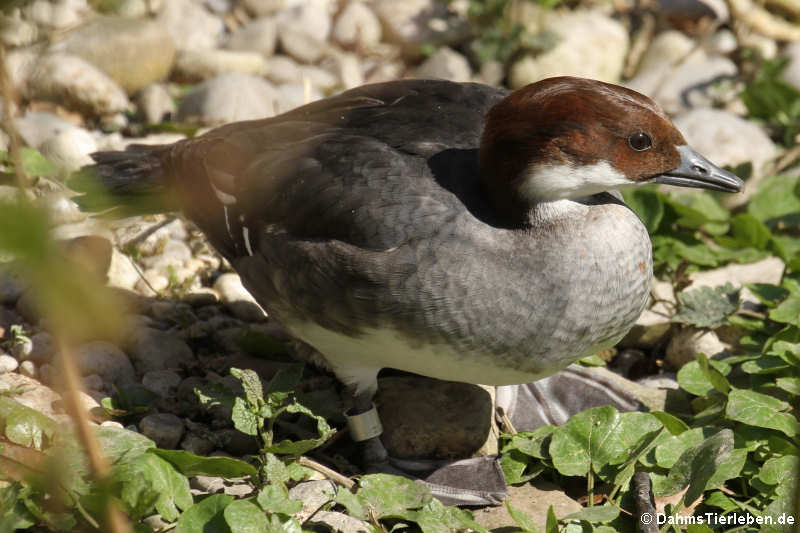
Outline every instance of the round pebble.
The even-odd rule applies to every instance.
[[[6,354],[0,354],[0,374],[8,373],[17,370],[19,363],[15,358],[10,355]]]
[[[145,416],[140,422],[139,426],[141,433],[155,442],[159,448],[173,449],[177,447],[184,432],[184,427],[183,420],[175,415],[168,413],[158,413]]]
[[[38,376],[37,368],[33,362],[29,360],[27,360],[20,363],[18,368],[19,373],[27,377],[33,378],[37,378]]]

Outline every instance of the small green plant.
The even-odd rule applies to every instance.
[[[741,95],[743,101],[747,107],[750,116],[762,120],[774,132],[774,136],[785,146],[791,146],[796,143],[797,136],[800,131],[800,90],[780,78],[781,73],[787,66],[790,60],[780,57],[772,60],[764,61],[755,78],[746,86]]]

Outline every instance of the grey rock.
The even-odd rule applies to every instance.
[[[224,25],[222,19],[213,15],[206,10],[201,3],[190,0],[170,0],[165,3],[157,19],[163,26],[172,38],[178,51],[215,48],[218,44],[224,31]]]
[[[277,84],[288,83],[297,83],[302,82],[302,78],[301,71],[297,62],[288,56],[280,54],[270,57],[267,64],[267,70],[265,77],[270,81]]]
[[[320,510],[308,519],[307,524],[324,527],[327,530],[343,533],[367,533],[372,531],[372,527],[366,522],[340,512],[326,511]]]
[[[258,439],[231,428],[218,431],[217,435],[221,438],[224,443],[224,450],[228,453],[234,456],[239,456],[253,454],[258,452],[260,445]]]
[[[203,307],[212,305],[218,303],[218,296],[216,292],[211,289],[205,287],[201,287],[187,294],[183,297],[183,301],[194,307]]]
[[[215,446],[213,441],[195,433],[189,432],[191,433],[186,434],[182,440],[180,445],[181,449],[200,456],[206,456],[214,450]]]
[[[420,376],[405,376],[401,377],[389,377],[381,379],[376,401],[384,427],[382,440],[391,456],[405,459],[458,458],[470,457],[484,445],[491,431],[492,401],[490,395],[480,387],[466,383],[446,382]]]
[[[47,363],[51,361],[54,351],[54,339],[50,333],[43,331],[35,334],[31,337],[31,342],[32,344],[30,352],[26,354],[25,358],[39,364]]]
[[[171,70],[175,55],[175,46],[171,37],[163,25],[149,19],[135,19],[120,17],[97,17],[89,23],[70,33],[67,38],[55,45],[55,50],[82,58],[96,67],[106,74],[128,93],[135,93],[154,82],[165,79]]]
[[[527,54],[514,62],[509,71],[509,82],[511,87],[516,89],[545,78],[558,75],[568,75],[584,77],[615,83],[619,81],[627,53],[629,42],[628,32],[622,24],[598,10],[580,10],[564,12],[548,10],[542,10],[533,16],[533,20],[538,26],[537,30],[545,30],[555,35],[558,40],[554,47],[536,56]]]
[[[383,40],[400,47],[404,55],[409,58],[416,58],[420,56],[424,45],[440,46],[456,44],[468,37],[470,29],[465,18],[449,8],[448,2],[441,0],[407,0],[400,2],[393,0],[376,0],[370,5],[383,25]]]
[[[106,389],[106,385],[102,377],[97,374],[90,374],[83,377],[82,381],[84,388],[88,391],[103,391]]]
[[[20,362],[18,370],[20,374],[30,378],[36,379],[38,376],[36,365],[30,360]]]
[[[70,418],[58,409],[62,398],[50,388],[36,380],[15,372],[4,373],[0,375],[0,391],[15,391],[14,400],[45,415],[59,423],[70,422]]]
[[[355,54],[347,53],[339,53],[334,57],[335,71],[338,75],[341,85],[346,89],[357,87],[364,84],[364,76],[362,66],[359,59]]]
[[[548,510],[551,505],[556,516],[561,517],[582,510],[581,505],[567,495],[562,489],[551,483],[542,481],[534,481],[533,483],[508,487],[509,494],[508,499],[513,507],[527,514],[542,530],[545,526]],[[517,528],[517,523],[510,515],[505,505],[491,507],[485,507],[475,511],[475,520],[487,529],[492,530],[512,530]]]
[[[41,317],[41,313],[39,307],[39,303],[36,295],[34,289],[28,289],[17,300],[15,308],[18,314],[22,316],[26,321],[32,324],[38,324]]]
[[[56,373],[55,369],[52,365],[48,364],[42,364],[39,369],[39,378],[42,383],[49,385],[56,385],[55,378],[56,380]]]
[[[310,93],[307,91],[305,86],[300,83],[286,83],[276,87],[278,94],[276,104],[276,112],[281,113],[285,112],[305,104],[322,98],[322,95],[316,87],[312,87]]]
[[[44,156],[57,165],[60,170],[65,173],[71,173],[86,165],[94,163],[89,155],[99,150],[94,136],[86,130],[82,128],[73,127],[59,132],[45,140],[40,146],[40,150]]]
[[[325,92],[327,92],[341,85],[341,79],[333,72],[324,68],[312,65],[304,65],[299,67],[301,79],[307,79],[311,86]]]
[[[129,344],[129,351],[132,362],[138,371],[143,374],[151,371],[178,368],[190,365],[195,361],[194,354],[185,341],[170,333],[150,328],[143,328],[132,335]]]
[[[102,377],[105,382],[110,384],[135,382],[135,372],[133,366],[125,353],[115,345],[102,341],[96,341],[77,346],[74,351],[75,362],[82,375],[96,374]]]
[[[358,1],[350,1],[337,17],[333,27],[332,36],[333,40],[342,47],[358,50],[368,50],[380,42],[382,35],[382,30],[380,21],[368,4]]]
[[[712,81],[735,77],[738,71],[736,65],[728,58],[707,53],[701,49],[692,53],[676,65],[654,59],[654,65],[643,70],[625,84],[628,87],[648,95],[661,105],[666,112],[674,115],[693,107],[709,107],[713,103],[704,92]]]
[[[146,389],[156,394],[162,398],[170,398],[176,395],[178,386],[182,380],[181,376],[175,372],[168,370],[156,370],[145,373],[142,377],[142,383]]]
[[[722,166],[733,166],[747,162],[753,162],[754,175],[762,176],[767,165],[773,161],[778,152],[777,147],[763,130],[755,123],[722,110],[702,108],[691,110],[675,118],[674,122],[691,146],[716,164]]]
[[[269,57],[273,55],[277,42],[277,25],[275,19],[271,17],[263,17],[251,21],[231,33],[225,45],[227,49],[256,52],[265,57]]]
[[[223,490],[224,493],[235,497],[240,498],[246,497],[252,494],[255,490],[253,486],[248,483],[244,482],[238,483],[230,483],[226,484]]]
[[[175,68],[176,76],[181,79],[194,81],[199,80],[206,80],[224,74],[234,72],[259,76],[265,72],[267,63],[263,55],[257,52],[237,50],[211,49],[183,50],[177,57]]]
[[[19,276],[10,271],[4,269],[3,271],[0,271],[0,304],[9,305],[14,305],[27,288],[27,283],[22,280]]]
[[[327,43],[297,25],[280,25],[278,31],[279,41],[281,45],[281,49],[287,54],[298,61],[304,63],[313,63],[320,59],[324,54],[327,48]]]
[[[309,517],[318,511],[321,507],[335,498],[337,490],[335,483],[327,479],[325,480],[316,480],[303,482],[293,487],[289,491],[289,498],[303,502],[303,508],[294,515],[302,524]]]
[[[259,77],[238,73],[233,73],[220,76],[200,84],[186,95],[179,106],[176,118],[180,121],[192,121],[209,125],[270,117],[276,114],[275,104],[278,96],[274,88],[267,82]]]
[[[145,416],[140,422],[139,426],[141,433],[155,442],[157,446],[161,448],[172,449],[176,448],[179,443],[184,431],[184,427],[183,420],[175,415],[168,413],[157,413]]]
[[[2,353],[4,354],[0,354],[0,374],[3,374],[17,370],[19,363],[15,358],[10,355]]]
[[[266,314],[261,308],[250,293],[244,288],[238,275],[233,273],[227,273],[218,277],[214,284],[214,288],[220,295],[221,300],[224,302],[233,315],[245,321],[260,321],[266,319]]]
[[[155,124],[161,122],[175,113],[176,106],[172,96],[163,84],[157,83],[153,83],[144,88],[139,94],[137,100],[137,104],[140,111],[148,123]]]
[[[724,267],[706,271],[694,272],[689,276],[693,283],[686,291],[702,287],[715,287],[730,283],[735,287],[742,287],[750,283],[762,283],[779,285],[785,268],[784,262],[779,257],[771,256],[756,262],[747,264],[740,264],[732,263]],[[753,296],[751,301],[757,301]]]
[[[653,376],[648,376],[638,380],[637,383],[647,387],[660,389],[679,390],[680,386],[677,381],[675,373],[667,373]]]
[[[472,73],[469,63],[465,57],[457,52],[448,47],[441,47],[432,55],[423,62],[417,70],[417,77],[424,78],[434,78],[445,79],[460,82],[466,82],[471,79]]]
[[[105,116],[123,112],[130,108],[130,104],[124,90],[106,74],[99,69],[83,59],[73,55],[57,53],[44,55],[37,62],[31,74],[26,87],[26,95],[30,98],[55,102],[68,108],[95,116]]]

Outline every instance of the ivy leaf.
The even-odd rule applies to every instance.
[[[677,298],[680,304],[678,312],[672,318],[673,322],[685,323],[702,328],[715,328],[725,324],[728,316],[737,311],[739,304],[739,289],[733,287],[729,282],[719,287],[703,287],[678,293]]]
[[[730,392],[726,409],[726,417],[753,426],[774,429],[782,432],[792,438],[800,432],[800,421],[793,415],[782,411],[789,409],[790,404],[771,396],[754,391],[737,389]]]

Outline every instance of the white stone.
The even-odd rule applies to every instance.
[[[259,53],[265,57],[270,57],[274,53],[277,41],[277,25],[275,19],[270,17],[263,17],[265,18],[256,19],[239,28],[232,32],[225,45],[229,49],[255,52]]]
[[[666,350],[666,360],[673,368],[678,369],[690,362],[695,360],[698,354],[702,353],[709,357],[715,356],[725,351],[727,348],[719,339],[716,333],[712,330],[699,330],[689,327],[680,329],[678,333],[671,338]]]
[[[0,22],[0,42],[5,45],[11,47],[17,47],[27,45],[33,43],[37,38],[39,33],[36,24],[22,19],[6,16]]]
[[[6,354],[0,354],[0,374],[11,372],[13,372],[18,369],[19,363],[15,358],[10,355]]]
[[[263,55],[257,52],[235,50],[211,49],[186,50],[179,54],[176,60],[175,69],[180,78],[195,80],[203,80],[227,73],[241,73],[259,76],[265,72],[267,63]]]
[[[144,117],[146,122],[152,124],[156,124],[162,122],[165,118],[175,113],[176,106],[172,96],[164,85],[159,83],[155,83],[147,86],[140,92],[137,98],[137,103],[140,111]]]
[[[116,287],[129,290],[133,290],[140,278],[139,272],[134,266],[131,259],[126,255],[122,253],[115,248],[113,248],[108,274],[108,285],[112,287]]]
[[[216,77],[197,86],[185,96],[180,105],[177,114],[178,120],[185,121],[189,120],[211,125],[237,121],[270,117],[276,113],[275,105],[278,96],[274,88],[262,78],[240,73],[232,73]]]
[[[783,55],[789,59],[789,63],[781,75],[783,80],[800,90],[800,42],[794,42],[787,45],[783,51]]]
[[[65,173],[70,173],[94,162],[90,155],[98,150],[97,144],[93,135],[83,128],[74,127],[59,132],[49,138],[40,146],[40,150],[44,156],[56,165]]]
[[[466,18],[449,8],[448,2],[440,0],[373,0],[370,6],[381,22],[383,41],[399,46],[406,57],[413,58],[419,57],[424,45],[439,46],[458,43],[468,36],[470,31]]]
[[[420,78],[434,78],[450,80],[460,82],[466,82],[470,80],[472,76],[472,71],[468,61],[464,56],[448,47],[441,47],[421,64],[416,71],[416,76]]]
[[[266,78],[272,82],[277,84],[288,83],[299,83],[303,80],[298,63],[288,56],[284,55],[275,55],[268,60],[267,67]]]
[[[366,3],[352,0],[341,12],[336,19],[333,29],[332,36],[334,41],[343,47],[359,50],[368,50],[380,42],[382,34],[381,24],[379,19]]]
[[[305,104],[311,102],[321,99],[322,95],[318,89],[312,86],[310,92],[306,90],[306,86],[300,83],[288,83],[280,85],[276,88],[278,92],[278,99],[276,105],[276,113],[282,113],[288,111]]]
[[[307,2],[284,10],[276,16],[278,27],[278,35],[281,46],[286,53],[301,62],[312,63],[319,59],[324,53],[327,48],[327,40],[331,30],[331,16],[322,2]]]
[[[717,165],[724,166],[733,166],[747,162],[753,162],[754,175],[759,176],[778,154],[778,149],[769,137],[755,122],[746,120],[726,111],[707,108],[698,108],[674,118],[674,122],[691,146]]]
[[[243,3],[246,8],[252,13],[257,16],[264,16],[271,15],[284,8],[287,0],[244,0]]]
[[[107,75],[81,58],[66,54],[49,54],[42,57],[37,63],[29,78],[26,93],[29,98],[42,99],[55,102],[69,108],[95,115],[102,116],[123,112],[130,108],[130,103],[124,91]]]
[[[511,66],[509,74],[509,83],[512,88],[519,88],[536,81],[552,76],[567,75],[585,77],[614,83],[619,81],[627,53],[629,42],[628,32],[622,24],[599,11],[586,11],[581,10],[570,12],[544,11],[542,27],[556,35],[560,39],[553,48],[536,56],[525,55]]]
[[[164,290],[169,286],[169,281],[165,275],[156,270],[148,269],[143,272],[142,278],[137,281],[134,289],[141,294],[152,297]]]
[[[221,18],[214,16],[205,9],[201,3],[190,0],[170,0],[165,3],[157,19],[166,29],[173,39],[178,50],[196,50],[206,48],[215,48],[218,44],[224,31],[224,24]]]
[[[85,0],[63,0],[59,1],[35,0],[24,7],[23,12],[26,18],[41,26],[45,26],[56,29],[66,28],[79,24],[83,18],[84,14],[88,14],[91,11]]]
[[[80,210],[76,203],[67,197],[64,193],[56,192],[42,197],[37,200],[37,204],[45,207],[48,211],[52,222],[58,225],[69,224],[83,221],[87,218],[87,214]]]
[[[657,34],[642,56],[637,69],[639,73],[667,64],[672,65],[679,61],[692,51],[695,46],[695,42],[683,33],[676,30],[667,30]]]
[[[38,375],[37,369],[33,361],[27,360],[20,363],[19,364],[18,372],[23,375],[27,377],[35,379]]]

